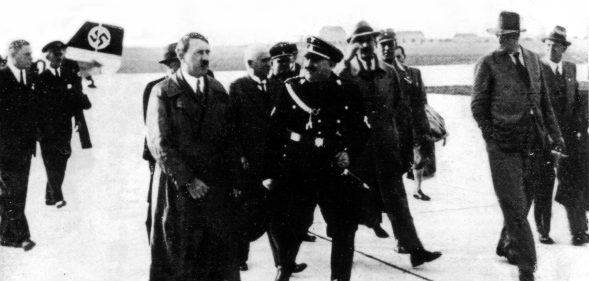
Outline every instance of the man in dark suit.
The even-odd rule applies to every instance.
[[[520,280],[534,280],[534,272],[536,264],[536,255],[534,242],[527,216],[530,208],[533,192],[539,187],[545,167],[544,162],[546,149],[561,150],[565,147],[545,85],[545,78],[539,57],[535,54],[519,45],[520,28],[519,16],[516,12],[500,12],[498,28],[487,30],[498,37],[500,48],[481,58],[476,64],[471,109],[486,142],[494,188],[504,217],[504,225],[497,248],[497,255],[507,257],[510,262],[519,265]]]
[[[271,116],[267,168],[264,173],[269,177],[263,183],[276,197],[275,203],[271,208],[272,217],[270,227],[279,235],[275,236],[280,247],[280,261],[275,281],[288,281],[292,272],[295,256],[300,244],[299,229],[297,225],[301,216],[305,215],[303,203],[309,201],[318,204],[327,224],[327,233],[332,239],[331,264],[331,280],[349,281],[351,277],[355,233],[357,229],[357,192],[354,186],[346,183],[342,172],[357,159],[367,133],[357,87],[341,79],[331,71],[344,55],[336,47],[317,37],[308,37],[305,59],[305,76],[293,78],[286,81],[285,86],[279,95]]]
[[[29,71],[32,63],[31,48],[29,43],[24,40],[17,40],[10,43],[6,67],[0,68],[0,136],[0,186],[0,246],[21,247],[26,251],[30,250],[36,245],[30,238],[29,226],[25,214],[25,208],[31,158],[35,152],[37,120],[34,90],[36,81],[33,73]]]
[[[145,123],[148,103],[152,89],[158,83],[164,80],[168,76],[173,74],[180,66],[180,62],[177,57],[175,51],[177,43],[172,43],[167,46],[162,60],[158,62],[165,66],[169,73],[170,74],[150,82],[147,84],[143,93],[143,109],[144,121]],[[151,196],[153,187],[153,176],[154,174],[156,161],[151,154],[147,145],[147,140],[145,137],[144,148],[142,158],[148,162],[148,166],[150,173],[150,177],[148,191],[148,209],[146,223],[148,238],[150,237],[152,222],[152,205],[151,207],[152,200]]]
[[[81,110],[89,109],[91,105],[88,99],[82,92],[82,85],[81,78],[78,73],[79,69],[76,63],[65,59],[66,45],[59,41],[53,41],[43,47],[42,52],[46,54],[49,65],[39,76],[37,86],[41,107],[41,117],[39,121],[41,133],[40,143],[41,151],[47,175],[47,180],[45,201],[47,205],[54,206],[60,208],[66,205],[62,190],[63,183],[68,160],[71,154],[72,118]]]
[[[151,257],[150,280],[239,280],[239,271],[234,262],[234,232],[230,206],[230,195],[236,186],[240,167],[238,147],[235,142],[227,92],[219,82],[207,74],[210,50],[207,38],[198,33],[189,33],[181,38],[176,47],[177,56],[181,63],[180,69],[154,86],[148,104],[146,120],[148,147],[157,163],[153,179],[159,184],[152,196],[158,200],[152,203],[154,210],[151,238]]]
[[[384,61],[391,65],[394,65],[397,72],[404,83],[411,85],[410,90],[406,94],[416,96],[423,106],[427,104],[427,97],[420,70],[417,68],[407,66],[404,62],[406,58],[405,50],[402,46],[398,45],[394,48],[394,52],[387,51],[383,52]],[[409,173],[409,178],[414,179],[416,182],[413,197],[420,200],[429,201],[431,198],[422,191],[421,186],[424,177],[431,177],[435,172],[435,142],[428,140],[419,146],[414,147],[413,158],[414,163],[412,172]],[[385,38],[385,36],[381,36],[379,42]],[[389,33],[394,33],[391,29]]]
[[[242,151],[241,161],[244,171],[244,184],[240,198],[240,221],[243,226],[238,232],[238,248],[237,257],[240,270],[248,270],[247,262],[249,253],[249,243],[263,234],[267,228],[265,196],[266,198],[266,190],[261,184],[263,177],[263,168],[270,115],[276,96],[281,86],[279,82],[267,79],[270,68],[270,57],[267,47],[260,45],[251,45],[244,51],[244,58],[247,74],[243,77],[239,78],[232,82],[229,88],[230,103],[234,116],[237,137]],[[272,247],[273,252],[278,250]]]
[[[358,164],[353,168],[370,187],[370,199],[367,205],[369,215],[367,225],[379,225],[384,210],[391,222],[394,233],[399,242],[399,253],[410,253],[411,265],[416,266],[435,260],[441,256],[441,252],[430,252],[425,250],[418,236],[408,204],[402,177],[411,167],[413,146],[424,142],[426,129],[424,106],[415,96],[408,95],[403,92],[408,86],[401,83],[394,67],[378,59],[375,53],[377,33],[365,22],[359,22],[348,42],[352,45],[348,54],[344,61],[345,66],[340,75],[354,82],[360,87],[363,103],[367,113],[367,122],[371,128],[372,132]],[[393,34],[385,34],[380,41],[384,48],[394,50],[395,40]]]
[[[587,217],[583,205],[583,199],[586,195],[583,178],[588,170],[585,160],[587,156],[587,103],[580,95],[577,79],[576,65],[563,59],[563,54],[571,43],[566,38],[566,28],[557,25],[549,36],[543,39],[546,46],[547,55],[542,60],[543,69],[553,108],[566,144],[566,153],[568,157],[562,159],[558,166],[558,175],[559,183],[556,197],[557,201],[564,205],[569,222],[573,245],[579,246],[589,242],[589,236],[587,232]],[[537,228],[542,237],[549,237],[551,208],[554,183],[554,175],[550,169],[549,180],[535,193],[535,216]]]

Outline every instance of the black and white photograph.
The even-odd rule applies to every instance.
[[[0,281],[433,281],[589,281],[589,4],[581,0],[417,0],[411,1],[215,0],[120,1],[112,0],[3,1],[0,16]]]

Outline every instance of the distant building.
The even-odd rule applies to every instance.
[[[346,33],[342,27],[340,26],[325,26],[320,30],[319,35],[319,37],[337,46],[345,45],[347,43],[346,41],[347,37]]]
[[[396,31],[397,42],[401,44],[420,44],[425,43],[426,39],[423,32],[419,31],[398,31],[397,33]]]

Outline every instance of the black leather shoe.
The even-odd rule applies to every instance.
[[[579,234],[574,235],[572,239],[572,244],[576,246],[580,246],[586,243],[589,243],[589,235],[588,235],[585,233],[577,233]]]
[[[426,262],[430,262],[441,257],[442,253],[440,252],[430,252],[424,249],[419,249],[417,250],[412,252],[410,258],[411,263],[413,267],[416,267],[425,263]]]
[[[395,249],[396,252],[400,254],[409,254],[409,252],[404,246],[398,245],[397,246]]]
[[[432,199],[420,190],[412,196],[415,196],[413,197],[419,200],[425,201],[429,201]]]
[[[307,268],[308,265],[305,263],[301,263],[299,264],[295,264],[292,269],[292,273],[299,273],[303,271]]]
[[[56,204],[57,202],[58,201],[50,200],[46,200],[46,202],[45,202],[47,206],[52,206]]]
[[[21,243],[21,247],[25,250],[23,251],[29,251],[35,247],[36,245],[37,244],[33,241],[29,239],[27,239]]]
[[[306,234],[302,237],[302,241],[307,242],[314,242],[316,241],[316,237],[308,234]]]
[[[290,272],[281,266],[278,266],[277,268],[277,272],[276,276],[275,281],[289,281],[290,279]]]
[[[242,271],[247,271],[249,269],[247,263],[242,263],[244,264],[239,265],[239,270]]]
[[[547,235],[541,235],[541,237],[539,239],[540,243],[550,245],[555,243],[554,240]]]
[[[66,206],[67,202],[63,200],[60,201],[59,200],[56,204],[57,209],[58,208],[62,208],[62,207]]]
[[[378,238],[389,238],[389,234],[378,224],[372,228],[375,234]]]

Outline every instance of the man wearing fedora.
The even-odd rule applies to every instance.
[[[471,105],[472,112],[486,142],[494,188],[504,217],[504,224],[496,251],[498,255],[507,257],[510,262],[519,266],[520,280],[534,280],[534,272],[536,265],[536,251],[530,226],[527,218],[534,192],[543,183],[541,174],[546,168],[544,161],[546,151],[552,148],[557,152],[564,148],[564,142],[554,114],[549,96],[545,87],[544,76],[540,59],[537,55],[519,45],[519,39],[521,31],[519,13],[502,11],[499,16],[499,27],[487,30],[498,37],[499,49],[479,59],[475,67],[475,75]]]
[[[414,267],[441,257],[441,252],[430,252],[425,250],[417,234],[409,208],[402,177],[411,167],[413,147],[424,142],[427,123],[423,103],[416,97],[402,91],[409,89],[400,80],[395,68],[380,60],[375,53],[377,35],[383,48],[393,52],[396,40],[393,30],[382,33],[373,30],[366,22],[362,21],[357,24],[352,36],[347,40],[351,45],[350,50],[344,61],[344,68],[341,73],[342,78],[349,79],[359,86],[362,97],[362,102],[367,114],[366,121],[372,132],[358,162],[352,165],[352,171],[356,172],[370,187],[370,199],[367,205],[369,215],[366,224],[374,226],[379,225],[383,209],[391,222],[395,236],[398,239],[401,253],[409,253],[411,263]]]
[[[363,121],[363,112],[359,98],[358,88],[334,74],[332,69],[343,57],[342,52],[333,45],[318,37],[308,37],[304,63],[305,75],[287,80],[278,96],[276,104],[271,114],[268,147],[268,154],[265,172],[267,178],[263,182],[275,198],[270,208],[271,218],[270,230],[279,235],[274,236],[281,248],[277,275],[275,281],[288,281],[293,270],[294,260],[300,244],[299,223],[301,216],[305,216],[305,204],[300,203],[309,201],[318,205],[327,225],[327,235],[332,238],[331,259],[331,281],[349,281],[351,277],[354,249],[354,241],[358,223],[357,186],[348,183],[346,177],[342,175],[352,162],[356,162],[368,130]]]
[[[585,183],[583,179],[588,170],[586,159],[587,155],[587,100],[581,96],[576,78],[576,65],[563,59],[563,54],[571,44],[566,38],[566,29],[561,26],[556,26],[549,36],[541,40],[545,43],[547,55],[542,59],[542,64],[555,115],[558,121],[566,146],[565,154],[569,156],[563,158],[557,167],[559,183],[555,200],[564,206],[568,217],[572,239],[572,244],[578,246],[589,242],[589,236],[587,232],[587,219],[582,200],[585,195]],[[549,237],[551,208],[554,183],[554,177],[553,170],[550,170],[550,180],[535,193],[535,216],[537,227],[542,237]]]
[[[176,55],[175,50],[177,43],[170,43],[164,51],[163,59],[159,61],[160,64],[165,66],[169,73],[165,76],[152,81],[147,84],[143,93],[143,113],[144,121],[145,123],[147,108],[151,92],[154,86],[165,79],[168,76],[177,71],[180,66],[180,62]],[[150,236],[152,225],[152,218],[151,209],[152,197],[151,199],[153,184],[153,178],[156,162],[149,150],[147,144],[147,140],[145,137],[142,158],[148,162],[148,166],[150,173],[150,177],[148,191],[148,196],[147,200],[148,204],[148,209],[146,223],[148,237],[148,241],[151,242]]]
[[[79,68],[76,62],[65,59],[66,45],[59,41],[53,41],[41,48],[49,64],[39,75],[37,88],[41,107],[41,117],[39,121],[41,136],[39,141],[44,164],[47,175],[46,194],[45,198],[46,204],[60,208],[66,205],[62,189],[68,159],[71,155],[72,117],[77,117],[77,113],[90,108],[91,104],[87,96],[83,94],[81,78],[78,74]]]

